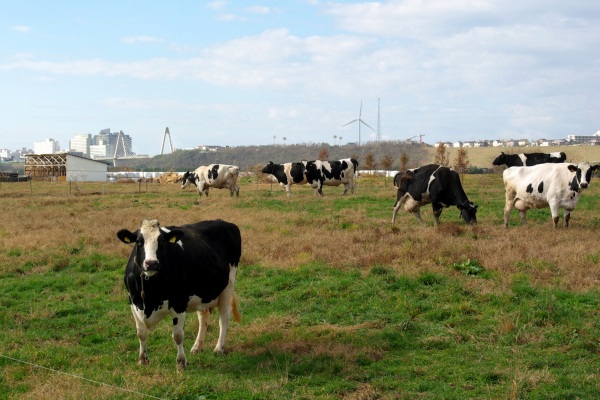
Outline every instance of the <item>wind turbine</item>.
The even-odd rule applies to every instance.
[[[358,129],[359,137],[358,144],[360,147],[361,143],[361,124],[363,124],[370,128],[371,130],[376,131],[371,127],[366,123],[366,122],[361,119],[362,109],[362,99],[361,102],[359,113],[359,117],[341,126],[343,127],[352,123],[357,122],[358,122]]]

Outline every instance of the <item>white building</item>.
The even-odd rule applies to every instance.
[[[107,180],[107,174],[108,164],[67,153],[55,153],[53,154],[32,154],[26,156],[25,169],[25,174],[29,176],[34,180],[71,181],[80,182],[99,181],[103,182]]]
[[[581,144],[596,143],[600,138],[600,131],[598,131],[593,135],[588,136],[580,135],[569,135],[565,138],[569,143],[570,144]]]
[[[58,153],[60,150],[59,142],[51,138],[49,138],[43,141],[38,141],[34,142],[34,154],[51,154]]]
[[[5,161],[12,160],[13,158],[13,152],[7,149],[0,149],[0,161]]]
[[[77,134],[73,138],[69,140],[69,150],[73,152],[77,152],[82,154],[87,157],[91,156],[90,155],[90,146],[92,143],[92,138],[91,134]]]

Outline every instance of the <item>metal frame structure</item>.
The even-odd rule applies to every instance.
[[[66,180],[67,170],[67,153],[58,153],[56,154],[30,154],[26,155],[25,170],[25,174],[33,180],[60,179],[60,177]]]

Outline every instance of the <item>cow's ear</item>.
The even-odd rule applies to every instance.
[[[117,237],[123,242],[129,244],[135,242],[137,239],[137,233],[133,233],[126,229],[122,229],[117,232]]]
[[[575,172],[577,171],[577,167],[578,166],[574,165],[569,164],[568,167],[568,168],[571,172]]]
[[[591,167],[591,171],[596,171],[600,170],[600,165],[595,165]]]
[[[165,233],[164,232],[165,238],[169,243],[175,243],[181,239],[184,235],[184,232],[180,230],[174,229],[169,232]]]

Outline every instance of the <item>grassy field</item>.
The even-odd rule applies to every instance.
[[[243,182],[239,198],[230,198],[226,191],[212,190],[208,199],[176,185],[29,183],[0,184],[0,204],[4,213],[0,225],[0,398],[19,399],[417,399],[596,399],[600,389],[600,249],[594,244],[600,225],[599,206],[600,184],[595,178],[572,214],[569,229],[553,229],[548,209],[528,212],[529,226],[522,227],[515,213],[508,229],[502,227],[504,195],[500,174],[465,176],[464,187],[470,199],[479,205],[478,226],[464,226],[455,207],[443,211],[440,228],[434,228],[430,206],[422,210],[427,227],[420,227],[412,215],[400,212],[395,227],[390,224],[395,194],[390,180],[361,178],[355,195],[340,197],[341,188],[324,188],[325,198],[314,197],[309,187],[293,187],[290,199],[273,184]],[[195,356],[189,354],[197,329],[196,315],[188,315],[185,344],[189,365],[186,371],[178,373],[168,319],[149,338],[150,366],[137,366],[138,343],[122,277],[130,249],[115,237],[119,228],[137,229],[143,218],[158,218],[164,226],[220,218],[236,223],[242,231],[243,251],[236,287],[243,322],[230,324],[226,355],[211,354],[219,332],[216,314],[207,334],[208,349]]]

